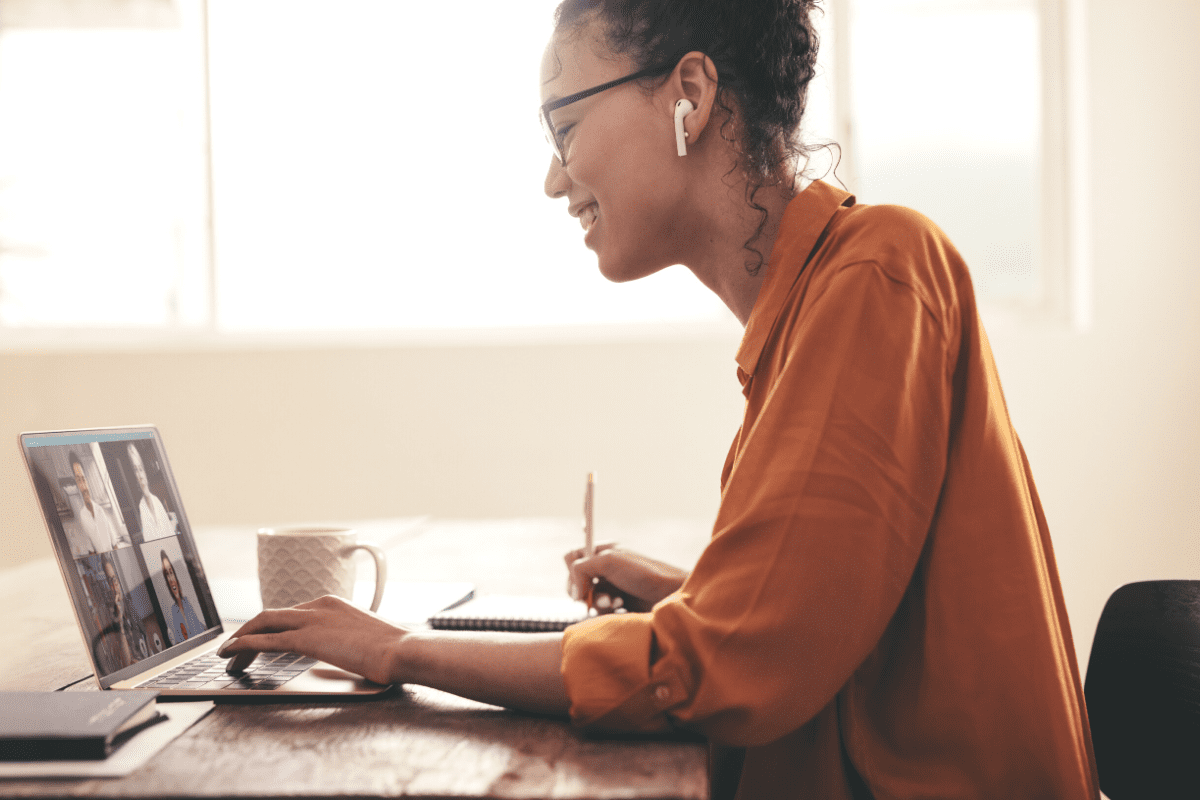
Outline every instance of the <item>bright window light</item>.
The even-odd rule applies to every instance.
[[[1038,291],[1042,105],[1038,8],[1035,0],[853,0],[850,89],[852,97],[853,141],[860,202],[908,205],[929,217],[948,234],[970,267],[978,293],[989,299],[1032,296]]]
[[[723,320],[730,312],[681,266],[644,280],[616,286],[603,279],[564,201],[547,199],[542,189],[550,155],[537,121],[539,64],[551,27],[554,2],[425,4],[370,0],[337,3],[285,0],[209,0],[218,322],[223,330],[488,327]]]
[[[21,0],[0,7],[0,340],[16,341],[15,332],[110,328],[231,335],[493,329],[531,330],[737,327],[726,307],[681,266],[621,286],[604,280],[565,204],[542,193],[550,156],[536,118],[539,64],[558,1],[407,3],[385,0],[126,0],[88,4]],[[946,231],[968,262],[984,302],[1045,295],[1047,245],[1062,209],[1046,207],[1047,164],[1060,160],[1044,142],[1045,46],[1038,0],[828,0],[818,17],[823,47],[802,136],[806,143],[840,142],[843,161],[835,176],[830,152],[815,154],[807,175],[845,181],[863,203],[898,203],[920,210]]]
[[[18,327],[160,326],[195,321],[204,311],[180,297],[181,288],[201,269],[202,127],[197,95],[187,93],[186,54],[179,29],[138,29],[0,28],[0,325]]]

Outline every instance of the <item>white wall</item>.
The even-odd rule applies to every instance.
[[[1200,1],[1182,0],[1131,3],[1088,2],[1093,266],[1093,327],[1085,334],[1043,334],[995,330],[991,335],[1010,410],[1026,447],[1048,517],[1081,660],[1085,659],[1104,601],[1119,585],[1138,580],[1173,578],[1200,579],[1200,283],[1200,153]]]
[[[728,342],[333,349],[0,355],[0,429],[8,431],[153,422],[161,429],[192,523],[272,523],[430,514],[446,517],[569,516],[581,514],[586,473],[599,471],[598,519],[630,520],[649,517],[713,518],[718,502],[720,468],[740,420],[742,398],[734,370],[736,339]],[[0,565],[50,553],[16,446],[0,454]]]
[[[185,352],[0,354],[0,433],[59,426],[157,422],[164,432],[194,523],[266,523],[309,519],[430,513],[441,516],[578,515],[585,472],[600,470],[599,518],[711,517],[716,509],[719,469],[741,412],[731,341]],[[1133,580],[1200,576],[1200,202],[1200,91],[1200,2],[1159,0],[1135,5],[1107,0],[1088,4],[1094,314],[1087,333],[992,330],[992,341],[1013,418],[1026,446],[1048,516],[1082,663],[1103,603],[1115,587]],[[0,566],[50,554],[14,444],[0,450]]]

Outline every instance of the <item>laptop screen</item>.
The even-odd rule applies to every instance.
[[[103,687],[138,673],[220,633],[220,622],[157,429],[148,427],[21,434],[21,443],[31,477],[98,679]]]

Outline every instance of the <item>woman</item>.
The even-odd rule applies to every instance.
[[[166,610],[169,617],[168,634],[172,644],[178,644],[195,635],[205,629],[188,598],[184,596],[175,570],[165,550],[160,550],[160,555],[163,577],[166,584],[172,601]]]
[[[965,267],[946,237],[929,221],[906,208],[857,206],[850,194],[818,181],[800,190],[798,133],[817,51],[810,3],[779,0],[566,1],[542,65],[543,120],[555,151],[545,182],[547,195],[565,199],[609,280],[633,280],[681,262],[724,301],[746,328],[737,359],[747,410],[722,475],[722,500],[711,541],[690,574],[614,548],[568,555],[574,595],[600,577],[635,613],[605,615],[550,636],[400,631],[329,597],[291,610],[268,611],[240,629],[225,654],[294,649],[329,660],[377,681],[421,683],[481,700],[528,710],[568,713],[581,725],[648,732],[685,724],[720,746],[716,790],[735,786],[739,797],[1098,797],[1077,665],[1046,526],[1021,446],[1010,424]]]
[[[151,492],[143,459],[134,444],[130,442],[127,448],[128,456],[140,494],[139,513],[143,541],[149,541],[176,535],[175,524],[160,499]]]
[[[140,621],[130,613],[127,603],[128,599],[110,555],[106,554],[101,556],[108,588],[111,592],[111,622],[105,632],[111,632],[114,636],[112,650],[115,658],[111,670],[128,666],[147,656],[149,652],[146,633]]]

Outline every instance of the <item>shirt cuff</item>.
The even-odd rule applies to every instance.
[[[665,712],[685,701],[685,689],[677,676],[655,674],[652,663],[654,639],[651,613],[627,613],[601,616],[568,627],[563,634],[561,672],[570,702],[570,714],[573,722],[588,727],[625,732],[661,732],[671,730],[675,725]]]

